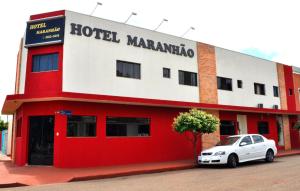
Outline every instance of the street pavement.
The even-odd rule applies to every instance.
[[[169,172],[140,175],[98,180],[66,183],[44,185],[2,189],[4,191],[28,191],[79,191],[141,191],[155,191],[159,190],[182,191],[187,191],[191,190],[200,191],[267,191],[300,191],[300,182],[299,178],[300,174],[300,155],[287,157],[278,158],[272,163],[266,163],[262,161],[243,164],[235,169],[231,169],[222,166],[218,167],[203,167],[187,170],[181,170]]]

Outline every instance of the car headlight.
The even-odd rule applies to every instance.
[[[225,151],[219,151],[214,154],[215,156],[220,155],[225,155]]]

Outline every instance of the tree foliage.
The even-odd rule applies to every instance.
[[[4,120],[0,119],[0,131],[5,130],[8,128],[8,123],[3,121]]]
[[[201,135],[203,134],[207,134],[212,133],[216,131],[219,124],[219,119],[216,117],[203,111],[201,111],[196,109],[192,109],[188,112],[180,113],[175,119],[174,117],[173,127],[175,131],[181,134],[188,132],[191,133],[192,137],[188,139],[192,142],[195,162],[197,165],[197,145]]]
[[[173,123],[173,127],[177,132],[182,133],[189,131],[190,132],[196,134],[203,134],[207,133],[207,134],[215,132],[219,123],[219,119],[214,116],[203,111],[201,111],[196,109],[192,109],[188,112],[180,113],[178,117],[175,118]]]

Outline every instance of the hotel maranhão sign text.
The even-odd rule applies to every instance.
[[[53,44],[63,43],[64,39],[65,16],[56,16],[58,17],[53,17],[49,18],[30,21],[27,22],[26,35],[25,43],[25,47],[29,47],[46,45]]]
[[[158,41],[157,42],[152,40],[130,35],[127,35],[127,45],[130,46],[138,47],[151,50],[156,51],[172,54],[181,56],[193,58],[195,53],[194,54],[194,50],[189,48],[187,49],[184,44],[176,45],[171,44],[167,43],[163,43]],[[93,37],[98,40],[102,40],[111,42],[116,43],[120,43],[121,40],[118,37],[118,36],[117,32],[102,29],[98,28],[94,28],[87,26],[83,26],[80,24],[71,23],[71,30],[70,34],[75,35],[89,37]]]

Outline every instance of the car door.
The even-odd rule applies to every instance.
[[[252,137],[254,144],[254,150],[253,157],[256,158],[264,158],[266,154],[266,143],[265,143],[263,138],[259,135],[252,135]]]
[[[254,151],[253,142],[250,136],[246,136],[242,138],[239,144],[239,146],[237,150],[237,153],[239,157],[239,161],[241,162],[245,161],[250,160],[254,157],[253,155]]]

